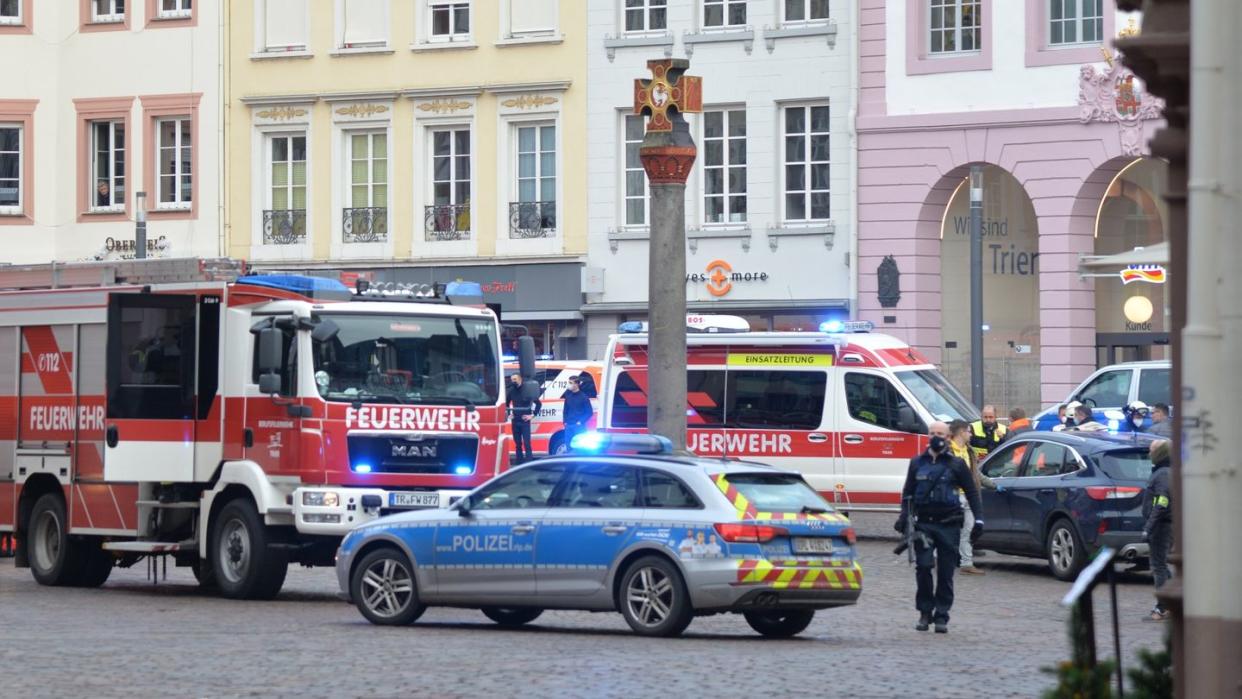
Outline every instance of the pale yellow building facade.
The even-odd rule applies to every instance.
[[[228,3],[224,77],[226,101],[225,252],[270,269],[339,269],[368,275],[377,282],[405,283],[463,278],[483,283],[488,301],[499,304],[505,320],[526,324],[546,354],[572,355],[581,317],[580,271],[587,244],[586,127],[586,3],[573,0],[258,0]]]

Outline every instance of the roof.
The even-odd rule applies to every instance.
[[[1082,452],[1094,453],[1129,448],[1140,448],[1145,449],[1153,442],[1161,438],[1144,433],[1081,432],[1031,431],[1020,433],[1012,438],[1012,443],[1027,441],[1045,441],[1073,447]],[[1011,443],[1008,439],[1005,444]]]

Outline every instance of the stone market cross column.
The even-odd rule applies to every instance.
[[[698,152],[682,113],[702,111],[702,86],[700,77],[683,75],[690,65],[686,59],[660,59],[647,62],[652,79],[636,79],[634,86],[634,113],[649,116],[644,139],[639,152],[650,185],[649,308],[648,411],[647,418],[649,432],[670,438],[675,451],[686,452],[687,418],[686,297],[685,184]]]

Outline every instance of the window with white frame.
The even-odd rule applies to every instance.
[[[624,182],[624,226],[647,226],[648,191],[646,174],[640,158],[640,149],[645,133],[645,118],[641,115],[625,115],[624,120],[624,146],[625,150],[623,174]]]
[[[556,232],[557,167],[556,125],[549,123],[519,124],[514,127],[516,147],[516,179],[515,186],[517,201],[511,203],[510,220],[511,237],[518,238],[550,237]]]
[[[382,47],[388,44],[388,10],[389,0],[338,0],[340,11],[340,25],[338,33],[338,45],[342,48]]]
[[[782,0],[783,22],[794,24],[825,21],[829,18],[829,0]]]
[[[258,16],[262,24],[261,30],[256,33],[262,42],[260,48],[264,51],[275,52],[299,50],[305,49],[307,45],[307,0],[261,0],[262,7]]]
[[[824,105],[786,106],[783,111],[784,165],[783,179],[784,195],[784,219],[789,222],[823,221],[830,219],[829,152],[829,105]]]
[[[1103,38],[1103,0],[1048,0],[1049,8],[1049,45],[1063,45],[1101,42]]]
[[[304,132],[270,134],[267,138],[267,183],[263,227],[265,244],[288,244],[304,242],[306,234],[307,186],[307,138]]]
[[[431,148],[431,170],[432,202],[425,214],[426,235],[428,240],[461,240],[469,238],[471,227],[471,132],[467,126],[430,130],[429,137]]]
[[[664,31],[667,27],[667,0],[624,0],[624,19],[625,31],[637,33],[655,31]]]
[[[930,0],[928,25],[929,31],[928,51],[932,54],[942,54],[977,51],[981,49],[982,32],[981,9],[981,0]]]
[[[745,26],[747,21],[747,0],[702,0],[703,26],[710,28],[738,27]]]
[[[125,124],[123,120],[90,121],[92,163],[89,182],[90,192],[90,209],[103,211],[124,209],[126,185]]]
[[[741,223],[747,221],[747,174],[746,111],[738,110],[710,111],[703,113],[704,173],[704,222],[709,224],[730,223]]]
[[[0,25],[19,25],[23,23],[22,10],[22,0],[0,0]]]
[[[429,37],[431,41],[441,41],[466,40],[471,36],[471,3],[467,0],[428,0],[428,25],[430,29]]]
[[[184,18],[192,16],[192,0],[159,0],[158,16],[161,18]]]
[[[22,180],[23,162],[22,144],[23,140],[23,127],[14,125],[0,125],[0,214],[21,214],[23,205],[23,184]]]
[[[189,208],[192,203],[193,180],[192,163],[192,121],[189,116],[160,118],[156,124],[156,150],[158,161],[158,191],[157,208]]]
[[[125,13],[125,0],[92,0],[91,5],[91,22],[100,23],[123,22]]]
[[[387,136],[386,131],[354,131],[347,134],[347,159],[349,163],[348,189],[344,219],[346,242],[380,242],[387,239],[387,195],[388,159]]]
[[[511,36],[520,36],[556,33],[557,28],[558,0],[510,0],[508,4],[509,12],[509,31]]]

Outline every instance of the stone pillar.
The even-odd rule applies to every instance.
[[[698,153],[682,112],[701,110],[701,85],[698,78],[682,75],[689,65],[685,59],[661,59],[647,62],[654,78],[635,81],[635,111],[650,116],[644,140],[639,152],[651,190],[649,265],[649,287],[648,430],[671,440],[675,451],[685,452],[687,445],[687,417],[686,298],[685,183]]]

